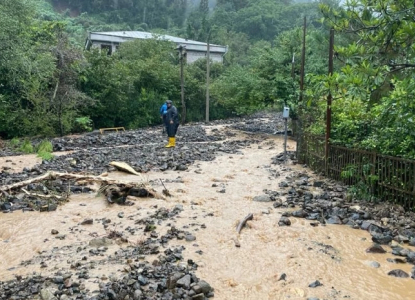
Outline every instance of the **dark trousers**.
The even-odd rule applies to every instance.
[[[170,124],[170,122],[167,127],[167,131],[168,137],[175,137],[176,133],[177,133],[177,128],[178,130],[179,124],[177,123]]]

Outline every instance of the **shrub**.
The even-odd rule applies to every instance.
[[[37,154],[38,157],[42,158],[42,160],[48,161],[53,159],[54,157],[55,156],[51,153],[46,151],[39,151]]]
[[[34,149],[30,141],[28,140],[24,140],[22,144],[19,149],[22,152],[26,153],[30,154],[28,153],[33,153],[34,151]]]
[[[48,140],[43,140],[37,147],[36,151],[39,153],[42,152],[49,152],[49,153],[53,152],[53,147],[52,143]]]

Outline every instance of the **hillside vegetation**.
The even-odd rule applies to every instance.
[[[284,104],[291,108],[292,117],[300,119],[305,131],[315,134],[324,134],[326,98],[330,92],[333,97],[332,142],[411,158],[415,157],[415,144],[414,63],[415,10],[413,1],[372,0],[344,1],[341,7],[337,1],[243,0],[192,1],[182,0],[96,0],[92,1],[70,0],[2,0],[0,6],[0,135],[5,138],[32,135],[52,136],[76,132],[92,127],[124,126],[128,128],[136,128],[159,123],[158,108],[165,99],[173,99],[180,110],[180,70],[178,57],[169,43],[153,40],[125,43],[115,55],[109,56],[104,53],[83,51],[87,31],[141,30],[167,34],[203,41],[229,46],[224,65],[211,64],[211,118],[222,118],[246,114],[265,108],[281,109]],[[206,59],[185,67],[187,121],[199,121],[204,119]],[[300,66],[303,16],[307,17],[305,84],[303,102],[299,102]],[[328,44],[329,30],[335,28],[335,54],[334,75],[328,76]],[[293,55],[296,63],[292,69]]]

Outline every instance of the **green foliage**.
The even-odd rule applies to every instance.
[[[53,159],[54,157],[55,156],[51,153],[47,151],[39,151],[38,153],[37,151],[37,156],[41,158],[43,159],[41,160],[49,161]]]
[[[341,173],[341,177],[344,179],[352,179],[352,178],[356,179],[357,183],[350,187],[348,191],[354,198],[371,201],[375,200],[372,195],[373,195],[373,188],[374,184],[378,181],[379,177],[372,174],[373,164],[367,163],[361,166],[353,165],[348,165]]]
[[[32,153],[34,153],[34,148],[30,141],[31,140],[25,139],[22,143],[19,149],[19,151],[29,154]]]
[[[20,145],[20,141],[19,139],[15,137],[16,138],[11,139],[9,142],[9,146],[14,147],[12,148],[16,148]]]
[[[36,147],[36,152],[53,152],[53,147],[52,143],[48,140],[44,139],[46,140],[42,140]]]
[[[74,131],[79,132],[88,132],[93,130],[93,121],[88,117],[79,117],[75,119],[75,122]]]

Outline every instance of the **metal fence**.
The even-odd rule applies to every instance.
[[[368,193],[382,201],[389,201],[403,205],[406,209],[413,209],[415,206],[415,160],[410,160],[378,154],[378,153],[332,145],[329,145],[328,158],[326,162],[325,155],[325,145],[324,136],[318,136],[308,135],[302,137],[298,153],[299,162],[306,164],[315,171],[323,173],[328,177],[352,186],[360,185],[366,187]]]

